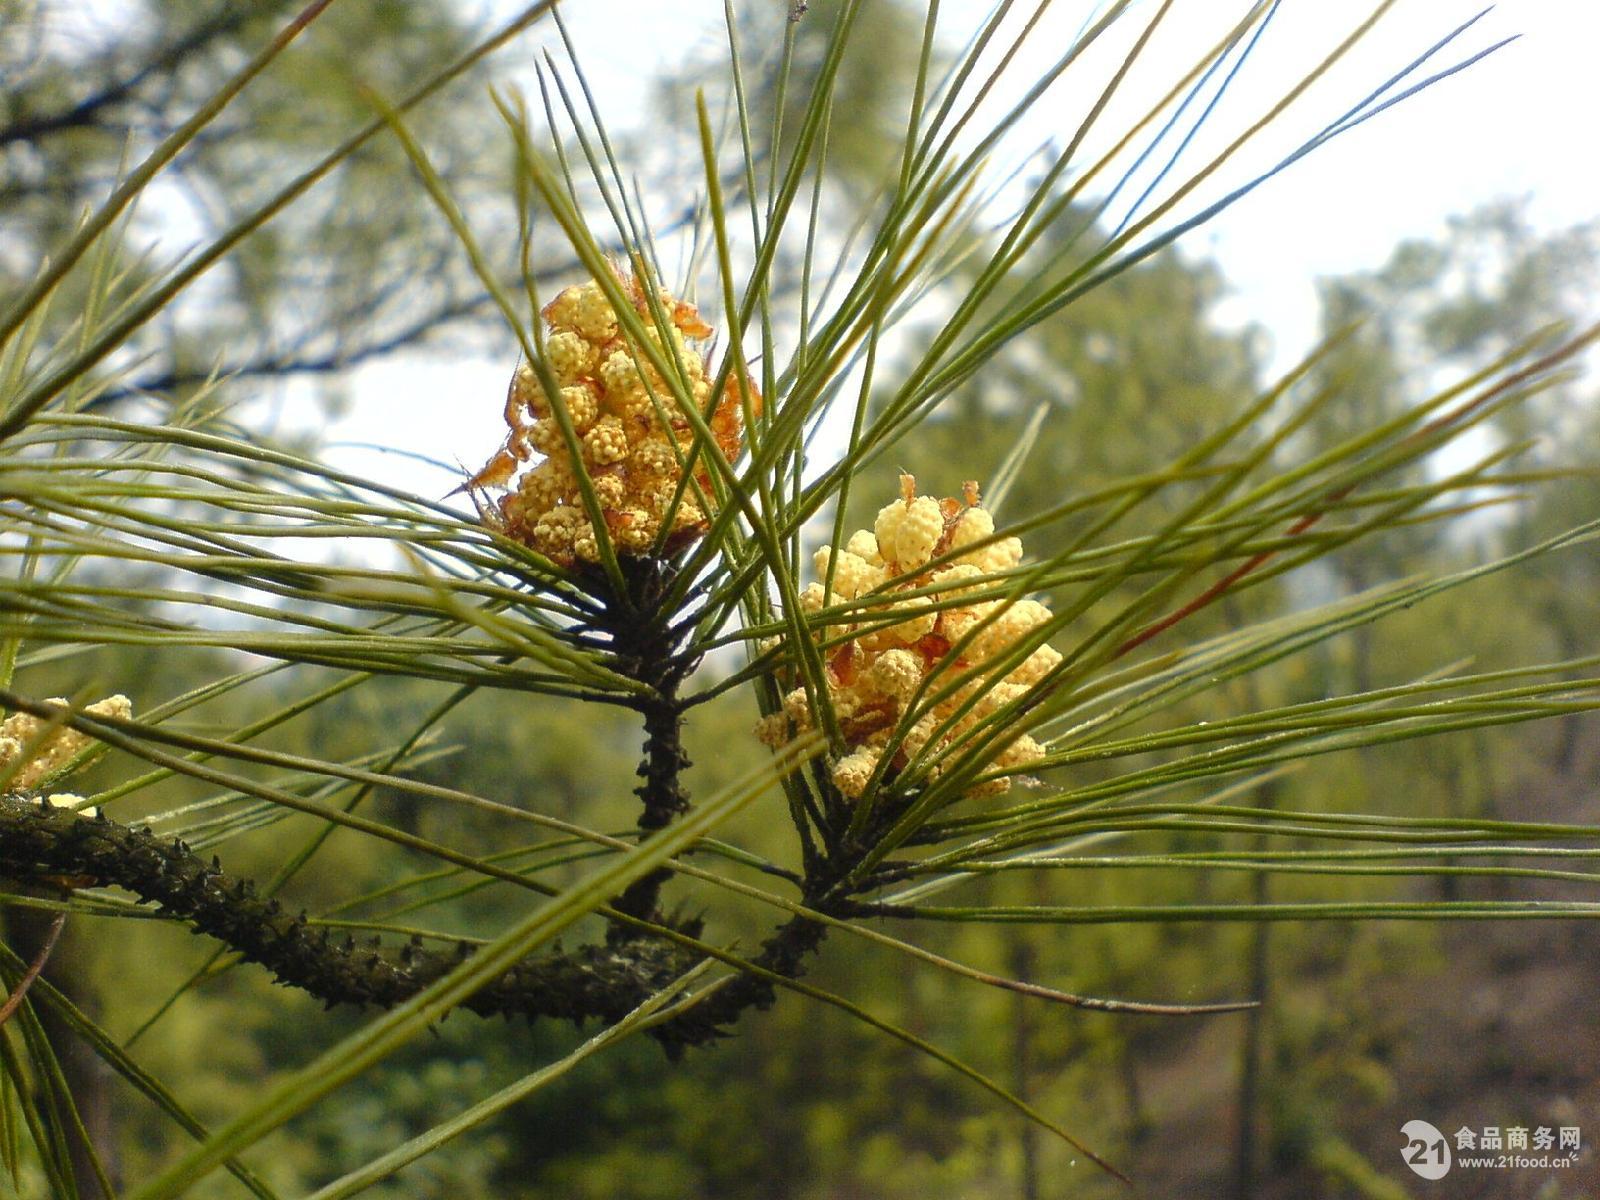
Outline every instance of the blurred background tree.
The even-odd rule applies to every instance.
[[[1525,986],[1536,958],[1478,931],[1317,921],[1283,927],[1170,924],[916,928],[923,945],[983,968],[1088,995],[1261,995],[1262,1011],[1192,1023],[1055,1010],[932,972],[907,972],[886,952],[824,954],[815,981],[958,1053],[1132,1164],[1151,1195],[1394,1196],[1393,1131],[1412,1108],[1469,1087],[1511,1098],[1514,1120],[1594,1104],[1593,1053],[1532,1083],[1508,1061],[1540,1052],[1500,1007],[1495,1048],[1427,1061],[1420,1024],[1444,1019],[1424,998],[1450,963],[1450,994]],[[1072,1152],[842,1014],[791,1000],[668,1070],[654,1047],[635,1040],[511,1110],[486,1137],[453,1142],[370,1195],[748,1198],[1118,1195],[1116,1182],[1071,1169]],[[356,365],[427,342],[462,354],[490,343],[494,307],[431,203],[395,140],[378,138],[132,342],[95,406],[148,398],[173,406],[220,373],[269,398],[281,380],[309,375],[332,404]],[[1171,460],[1265,384],[1257,331],[1225,328],[1215,317],[1226,269],[1168,249],[1098,289],[959,388],[891,456],[1008,480],[998,512],[1011,518]],[[94,22],[65,4],[14,4],[0,46],[1,281],[14,292],[141,147],[169,133],[296,5],[141,4]],[[1486,363],[1554,319],[1580,320],[1594,288],[1593,231],[1537,232],[1513,202],[1462,216],[1443,239],[1404,244],[1381,270],[1321,281],[1323,333],[1338,340],[1299,386],[1339,393],[1293,440],[1294,457],[1308,458]],[[322,38],[242,95],[142,201],[138,227],[184,244],[214,237],[371,110],[361,84],[393,94],[472,43],[475,24],[451,6],[333,5]],[[99,939],[100,923],[76,920],[48,975],[153,1062],[201,1114],[223,1114],[249,1096],[260,1074],[307,1059],[326,1029],[356,1026],[155,921]],[[1476,650],[1475,669],[1579,656],[1594,625],[1595,556],[1581,547],[1350,633],[1232,698],[1244,710],[1404,684]],[[1384,812],[1402,794],[1412,815],[1592,820],[1593,723],[1574,717],[1339,755],[1273,781],[1253,802],[1296,810]],[[632,825],[632,724],[542,697],[469,700],[438,727],[416,776],[487,795],[537,795],[542,810],[618,831]],[[579,1040],[570,1030],[457,1020],[364,1078],[342,1122],[289,1125],[264,1143],[273,1185],[295,1193],[374,1155]],[[1283,610],[1288,588],[1344,597],[1402,573],[1453,571],[1593,518],[1600,495],[1591,477],[1341,550],[1318,571],[1255,588],[1186,626],[1198,639]],[[889,135],[917,64],[920,14],[882,3],[845,63],[825,206],[859,211],[900,152]],[[1249,870],[1255,835],[1239,834],[1216,869],[1152,872],[1084,861],[1067,884],[1086,905],[1175,905],[1377,895],[1372,880]],[[416,118],[415,129],[514,280],[511,162],[483,115],[482,75],[470,74]],[[334,761],[365,753],[376,731],[411,729],[438,700],[420,679],[366,684],[264,743]],[[783,130],[792,138],[837,5],[822,2],[797,26],[779,4],[750,12],[745,44],[762,48],[752,106],[768,118],[780,69],[791,72]],[[1496,418],[1483,436],[1499,446],[1539,437],[1527,471],[1595,459],[1600,427],[1589,386],[1571,380]],[[169,1156],[170,1130],[86,1059],[68,1070],[105,1162],[132,1182]],[[39,694],[79,695],[105,679],[148,677],[175,696],[215,675],[218,657],[114,647],[34,669]],[[731,693],[697,713],[690,749],[696,793],[707,794],[760,760],[749,699]],[[373,858],[363,840],[335,832],[294,895],[313,909],[405,879],[426,865]],[[467,936],[503,920],[501,891],[444,878],[430,917]],[[295,817],[230,844],[230,869],[265,879],[317,824]],[[295,695],[287,686],[263,696],[226,696],[188,716],[192,730],[230,731]],[[976,904],[1046,903],[1038,877],[998,873],[963,884]],[[1587,930],[1540,927],[1525,945],[1563,948],[1574,980],[1600,957]],[[380,788],[372,811],[424,835],[450,815]],[[1036,245],[1015,275],[1022,290],[1080,253],[1066,236]],[[750,816],[731,829],[755,852],[780,855],[790,831]],[[1438,874],[1415,885],[1447,899],[1494,891],[1495,879]],[[697,68],[659,82],[661,113],[687,115]],[[1219,849],[1181,832],[1140,841],[1152,856]],[[552,242],[538,272],[558,284],[574,277],[572,255]],[[788,246],[774,289],[797,287],[798,249]],[[1173,719],[1207,720],[1214,695],[1180,704]],[[473,851],[490,854],[519,833],[489,827]],[[1040,552],[1068,543],[1073,526],[1035,533]],[[1466,464],[1429,458],[1412,477],[1439,477]],[[885,367],[884,395],[916,351],[910,345]],[[1106,230],[1084,205],[1060,229]],[[1129,597],[1119,591],[1081,618],[1085,628]],[[10,911],[19,951],[41,934]],[[848,527],[869,522],[876,494],[859,497]],[[1573,980],[1538,978],[1555,1007]],[[860,249],[834,236],[825,251],[847,259]],[[61,315],[88,303],[87,290],[61,297]]]

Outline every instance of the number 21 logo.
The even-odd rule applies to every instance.
[[[1401,1156],[1413,1172],[1424,1179],[1435,1180],[1443,1178],[1450,1171],[1451,1159],[1449,1146],[1443,1134],[1429,1122],[1421,1120],[1410,1120],[1400,1130],[1407,1139]]]

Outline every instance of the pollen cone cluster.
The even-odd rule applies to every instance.
[[[10,774],[5,791],[30,791],[93,742],[91,737],[69,727],[59,726],[50,731],[50,722],[30,714],[18,712],[0,722],[0,774]],[[132,704],[126,696],[115,695],[88,706],[83,711],[89,715],[126,719],[132,716]],[[64,794],[50,797],[52,802],[61,804],[79,801],[79,797]],[[54,697],[49,703],[66,706],[68,701]]]
[[[825,546],[813,561],[818,578],[800,595],[807,612],[866,597],[867,603],[854,608],[855,625],[819,627],[818,640],[852,634],[825,654],[825,684],[848,750],[831,765],[832,781],[846,798],[859,799],[888,753],[882,777],[890,780],[915,757],[935,758],[1045,677],[1061,660],[1060,653],[1043,643],[1013,663],[1022,643],[1052,615],[1039,601],[959,600],[977,590],[996,590],[993,575],[1018,565],[1023,549],[1016,537],[995,538],[992,515],[980,506],[977,483],[966,483],[962,500],[916,496],[913,476],[902,475],[902,497],[880,510],[873,531],[856,531],[835,559]],[[803,685],[786,694],[782,711],[765,718],[757,732],[763,741],[778,747],[814,723],[812,698]],[[1042,759],[1043,749],[1034,738],[1024,733],[995,743],[986,769],[1016,771]],[[973,669],[978,671],[949,697],[920,713],[892,750],[889,740],[926,679],[919,708],[944,686]],[[1012,777],[1004,775],[978,783],[968,795],[992,795],[1008,791]],[[945,723],[974,697],[976,701],[946,730]],[[915,590],[925,593],[897,601],[895,596]],[[929,774],[940,775],[943,765],[936,761]],[[928,569],[936,557],[948,560]]]
[[[599,284],[592,281],[563,290],[541,313],[548,327],[543,354],[559,391],[550,397],[529,363],[517,367],[506,401],[507,441],[469,486],[504,490],[491,516],[506,534],[565,566],[599,559],[598,539],[579,485],[580,471],[590,479],[609,535],[618,556],[643,556],[656,545],[665,521],[672,522],[662,542],[668,551],[705,532],[710,489],[706,446],[696,458],[695,478],[700,486],[686,488],[675,511],[671,511],[694,441],[693,426],[676,397],[686,393],[709,427],[718,450],[730,461],[738,455],[743,433],[741,388],[732,375],[715,403],[705,361],[696,344],[713,333],[694,308],[661,289],[656,297],[669,325],[663,337],[643,286],[634,277],[618,274],[617,281],[675,378],[668,380],[626,331]],[[564,412],[577,441],[578,455],[572,453],[557,411]],[[759,411],[760,397],[747,381],[753,411]]]

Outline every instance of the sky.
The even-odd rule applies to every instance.
[[[1402,239],[1443,235],[1448,218],[1500,197],[1526,195],[1536,227],[1548,231],[1600,217],[1600,169],[1595,164],[1592,121],[1600,111],[1600,74],[1592,60],[1600,41],[1600,4],[1585,0],[1509,0],[1490,11],[1437,61],[1442,67],[1509,36],[1518,41],[1316,151],[1179,244],[1189,255],[1217,261],[1231,289],[1216,314],[1226,325],[1258,324],[1268,332],[1269,367],[1282,369],[1308,348],[1315,334],[1317,277],[1379,267]],[[721,44],[721,3],[709,0],[650,6],[634,0],[587,0],[564,8],[582,61],[612,125],[625,126],[646,110],[649,79],[695,50]],[[1371,35],[1262,137],[1219,172],[1215,194],[1252,176],[1481,9],[1482,5],[1446,0],[1400,0]],[[511,362],[443,363],[421,355],[364,370],[355,382],[356,406],[331,437],[364,440],[370,396],[383,395],[386,427],[417,429],[420,448],[475,467],[498,439],[496,405],[480,420],[462,418],[459,405],[446,425],[427,419],[440,388],[499,396]],[[1284,0],[1256,51],[1178,166],[1197,167],[1277,102],[1324,54],[1373,10],[1371,3]],[[1092,159],[1247,8],[1234,0],[1176,0],[1134,71],[1085,143],[1083,162]],[[1047,140],[1064,141],[1158,4],[1147,0],[1039,104],[998,158],[998,171]],[[1097,4],[1057,0],[1014,66],[1012,91],[997,91],[996,104],[1013,98],[1071,43]],[[954,45],[987,16],[989,3],[943,0],[940,25]],[[504,17],[521,8],[511,0],[476,0],[487,17]],[[553,31],[535,28],[529,37],[554,41]],[[395,420],[415,408],[417,421]]]
[[[1400,239],[1443,233],[1447,217],[1501,196],[1529,194],[1536,223],[1547,230],[1600,217],[1600,173],[1593,122],[1600,113],[1600,4],[1585,0],[1509,0],[1490,11],[1459,43],[1465,53],[1441,55],[1440,66],[1511,36],[1519,40],[1318,151],[1190,239],[1190,251],[1218,258],[1238,294],[1229,316],[1260,321],[1298,347],[1311,337],[1315,277],[1379,265]],[[691,42],[719,38],[721,4],[706,0],[657,7],[615,0],[586,0],[569,18],[585,67],[606,81],[599,90],[619,115],[642,108],[650,66],[668,66]],[[1347,0],[1287,0],[1186,161],[1197,161],[1260,114],[1373,8]],[[1315,115],[1335,114],[1484,7],[1455,0],[1401,0],[1350,57],[1303,99],[1268,144],[1282,149],[1321,126]],[[1126,102],[1108,110],[1099,127],[1108,135],[1127,127],[1118,115],[1146,109],[1168,82],[1248,7],[1223,0],[1177,0],[1125,87]],[[1066,81],[1040,105],[1014,141],[1019,150],[1069,130],[1108,74],[1109,53],[1084,61],[1078,88]],[[1012,98],[1073,41],[1095,4],[1057,0],[1013,68]],[[976,28],[991,10],[988,2],[944,0],[940,23],[957,42]],[[1106,48],[1120,54],[1157,4],[1138,4]],[[697,26],[689,25],[697,3],[703,11]]]

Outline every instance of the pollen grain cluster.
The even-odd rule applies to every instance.
[[[50,722],[29,713],[17,712],[0,721],[0,774],[9,775],[6,791],[31,791],[95,741],[90,736],[66,726],[51,726]],[[120,693],[88,706],[83,710],[87,715],[127,719],[132,715],[131,701]],[[78,796],[52,797],[56,802],[76,801]],[[61,698],[53,698],[48,702],[66,707],[69,702]]]
[[[563,566],[599,560],[599,544],[580,483],[580,473],[589,479],[608,535],[619,557],[645,556],[659,543],[670,549],[705,532],[711,491],[706,456],[717,451],[730,460],[737,458],[742,440],[745,396],[756,413],[761,399],[747,380],[744,392],[732,374],[715,403],[704,357],[697,344],[713,333],[694,307],[658,289],[659,322],[641,282],[620,272],[616,280],[641,320],[647,340],[675,377],[669,380],[624,327],[602,287],[594,280],[564,290],[541,311],[547,326],[543,355],[558,391],[551,397],[530,364],[520,364],[509,388],[504,417],[509,433],[502,448],[469,485],[504,489],[490,515],[503,532]],[[688,396],[710,430],[716,451],[706,445],[695,458],[694,486],[680,487],[696,440],[692,423],[678,397]]]
[[[930,762],[929,777],[942,773],[946,752],[958,757],[957,744],[971,735],[987,740],[993,731],[978,728],[1046,677],[1062,657],[1033,634],[1052,614],[1035,600],[965,599],[975,592],[995,593],[998,574],[1018,565],[1023,549],[1017,537],[996,538],[992,515],[979,504],[977,483],[965,484],[963,500],[916,495],[913,476],[902,475],[902,497],[880,509],[872,530],[855,531],[836,556],[825,546],[813,559],[818,578],[799,597],[808,614],[855,601],[842,624],[831,622],[816,627],[814,637],[832,644],[823,656],[828,697],[847,749],[831,766],[832,781],[845,798],[860,799],[876,774],[890,780],[915,759]],[[763,741],[778,747],[815,723],[813,696],[804,685],[788,691],[781,710],[766,718],[757,730]],[[1015,771],[1041,760],[1044,750],[1032,736],[1024,733],[990,742],[985,771]],[[981,781],[967,795],[993,795],[1010,789],[1010,774]],[[928,705],[944,687],[959,680],[959,688]]]

